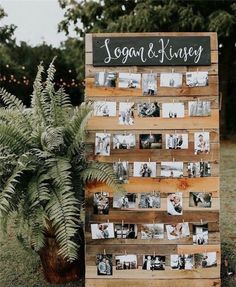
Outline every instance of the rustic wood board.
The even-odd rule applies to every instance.
[[[136,193],[149,192],[153,190],[160,191],[161,199],[161,207],[157,209],[118,209],[111,207],[114,194],[111,188],[104,184],[95,182],[88,184],[86,190],[85,234],[86,246],[86,287],[118,287],[122,286],[133,287],[145,286],[154,287],[194,287],[198,286],[207,287],[221,287],[220,266],[221,262],[219,220],[220,198],[219,171],[219,109],[218,88],[219,84],[218,75],[218,42],[216,33],[187,33],[133,33],[123,34],[117,33],[87,34],[85,39],[86,49],[86,67],[85,71],[86,79],[86,101],[134,102],[134,125],[126,126],[118,124],[119,113],[117,105],[116,117],[93,117],[89,120],[88,127],[89,160],[94,160],[111,164],[117,161],[129,161],[129,181],[124,186],[127,191]],[[93,66],[93,55],[92,38],[99,37],[111,37],[120,36],[124,37],[151,36],[210,36],[211,50],[211,66],[137,66],[97,67]],[[118,88],[118,78],[116,88],[94,86],[94,77],[97,72],[150,73],[157,73],[157,96],[142,96],[142,87],[137,89]],[[168,240],[165,228],[164,239],[158,239],[144,240],[140,238],[141,224],[155,223],[174,224],[188,221],[191,233],[189,237],[175,240]],[[113,239],[95,240],[91,238],[91,224],[108,222],[137,224],[138,232],[138,239]],[[215,251],[217,255],[217,267],[187,270],[170,270],[170,254],[195,254]],[[160,176],[161,161],[184,161],[184,171],[183,178],[164,178]],[[133,165],[134,161],[156,161],[157,172],[155,178],[147,178],[133,177]],[[166,267],[164,271],[150,271],[142,270],[142,256],[154,253],[158,255],[166,255]],[[197,100],[211,101],[211,117],[188,117],[188,102]],[[200,161],[208,161],[211,165],[211,177],[188,178],[187,171],[187,163]],[[168,192],[182,192],[183,198],[183,216],[170,216],[167,212],[167,196]],[[93,213],[93,198],[95,193],[101,191],[109,192],[110,209],[108,215],[97,215]],[[165,134],[188,133],[188,149],[178,150],[165,149]],[[111,134],[111,149],[110,156],[94,155],[96,132],[105,132]],[[212,192],[212,208],[189,207],[189,194],[192,191]],[[104,249],[106,254],[113,254],[113,276],[108,276],[97,275],[96,254],[104,254]],[[127,254],[138,254],[138,269],[132,270],[115,270],[115,255],[122,255]],[[173,119],[162,118],[162,103],[184,102],[185,117]],[[194,132],[210,132],[210,150],[208,154],[194,155]],[[112,138],[114,134],[126,134],[135,134],[136,144],[135,148],[129,150],[113,149]],[[209,79],[209,85],[205,87],[187,87],[185,72],[208,71]],[[161,117],[155,118],[140,118],[137,113],[137,104],[146,102],[159,102]],[[139,134],[150,134],[162,134],[162,149],[139,149]],[[183,74],[183,82],[181,88],[170,88],[160,87],[160,73],[179,72]],[[193,245],[192,227],[194,223],[208,223],[208,245]]]

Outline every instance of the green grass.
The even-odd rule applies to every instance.
[[[0,287],[50,287],[55,285],[46,283],[43,277],[39,259],[37,255],[30,251],[23,249],[19,242],[18,242],[11,233],[9,237],[0,236]],[[221,238],[225,243],[228,239],[235,240],[236,238],[236,163],[236,143],[228,142],[224,142],[221,146]],[[74,287],[83,286],[78,281],[77,283],[73,283],[61,285],[56,285],[59,287]],[[232,287],[236,285],[235,281],[223,285],[224,287],[228,286]],[[232,254],[236,257],[235,249],[233,249]]]

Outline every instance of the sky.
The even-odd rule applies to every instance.
[[[2,22],[4,24],[14,24],[18,27],[15,32],[15,36],[18,44],[21,41],[25,41],[30,45],[35,46],[42,43],[43,41],[56,47],[60,46],[60,42],[66,39],[65,33],[57,33],[57,26],[59,22],[63,19],[64,10],[61,9],[58,3],[58,0],[0,0],[0,4],[8,15],[8,17],[5,17]]]

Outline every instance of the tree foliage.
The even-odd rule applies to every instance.
[[[7,220],[13,216],[15,217],[18,237],[23,241],[28,240],[35,250],[39,251],[44,245],[44,239],[46,235],[55,236],[60,248],[59,254],[71,261],[77,258],[77,251],[81,242],[76,241],[81,224],[80,214],[83,204],[84,185],[89,181],[98,181],[105,182],[117,191],[122,189],[117,180],[110,165],[97,162],[87,162],[86,157],[87,145],[85,128],[92,111],[92,106],[84,104],[76,109],[72,108],[69,96],[65,93],[63,88],[55,89],[54,79],[56,70],[52,61],[45,76],[43,64],[39,64],[31,98],[31,105],[28,110],[23,102],[3,88],[0,89],[0,97],[6,107],[0,109],[0,156],[1,160],[0,175],[0,217],[3,222],[3,227],[7,225]]]
[[[227,37],[232,36],[235,31],[236,23],[236,4],[232,1],[228,1],[224,0],[216,1],[194,0],[190,1],[182,0],[127,0],[114,1],[110,0],[98,1],[73,1],[59,0],[62,8],[66,9],[64,17],[59,26],[60,31],[64,31],[68,34],[71,27],[81,36],[89,32],[132,32],[185,31],[217,31],[220,37]]]
[[[14,42],[13,35],[16,28],[17,27],[13,24],[9,25],[4,25],[1,23],[4,17],[8,16],[7,15],[0,5],[0,47],[2,44],[6,44]]]

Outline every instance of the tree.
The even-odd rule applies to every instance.
[[[16,26],[12,24],[10,25],[1,25],[1,20],[7,15],[4,11],[2,7],[0,5],[0,47],[2,44],[6,44],[14,42],[13,37],[12,39],[15,30],[16,28]]]
[[[236,69],[234,62],[236,58],[235,54],[236,30],[236,3],[233,1],[222,0],[216,1],[194,0],[133,0],[126,1],[126,0],[115,1],[111,0],[95,1],[91,1],[59,0],[61,7],[65,9],[64,18],[59,25],[59,30],[64,31],[67,35],[72,28],[77,33],[79,37],[84,37],[85,33],[106,32],[164,32],[172,31],[176,32],[187,31],[193,32],[208,31],[217,32],[222,48],[220,52],[220,89],[223,94],[222,119],[221,121],[226,134],[229,127],[236,130],[236,120],[234,116],[234,111],[232,103],[236,102],[234,95],[236,89],[235,76],[234,76]]]
[[[1,87],[0,95],[6,107],[0,109],[0,156],[1,160],[0,175],[0,218],[6,228],[9,219],[14,218],[18,238],[23,242],[28,242],[40,255],[46,277],[50,282],[59,283],[64,280],[72,281],[78,278],[78,269],[83,269],[83,236],[81,214],[85,184],[89,181],[98,181],[105,182],[117,191],[122,191],[122,187],[118,182],[111,166],[103,163],[86,160],[86,124],[92,112],[91,106],[86,105],[73,109],[68,96],[62,88],[55,90],[54,79],[55,69],[53,61],[48,68],[46,81],[43,76],[44,71],[43,66],[39,64],[31,98],[31,105],[30,110],[17,98]],[[69,274],[65,275],[67,269]]]

